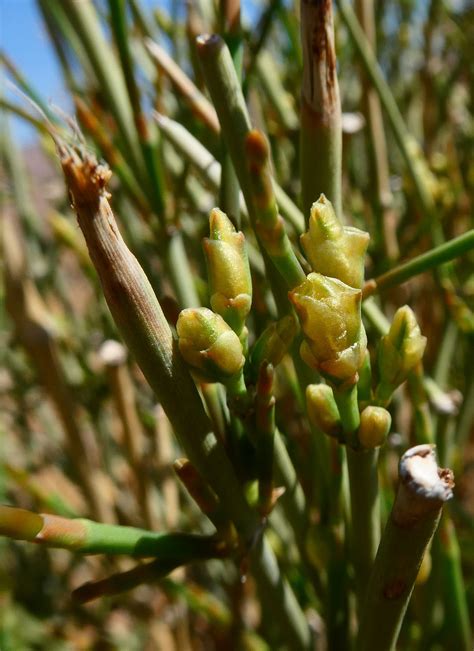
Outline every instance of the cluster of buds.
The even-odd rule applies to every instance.
[[[422,358],[426,345],[426,338],[421,333],[413,311],[406,305],[397,310],[388,333],[380,340],[377,351],[377,362],[379,381],[376,391],[376,399],[379,404],[387,404],[396,388],[406,380],[410,371],[415,368]]]
[[[364,260],[369,241],[369,234],[356,228],[348,226],[343,226],[337,217],[330,201],[322,194],[318,200],[312,205],[308,231],[301,236],[301,244],[307,258],[313,270],[327,276],[336,278],[353,288],[361,289],[364,279]]]
[[[245,238],[242,232],[237,232],[232,223],[224,212],[216,208],[211,211],[210,218],[210,237],[204,239],[203,245],[207,264],[210,293],[210,302],[213,311],[221,316],[238,335],[242,333],[252,302],[252,284],[246,247]]]
[[[302,247],[314,271],[298,286],[290,292],[289,297],[297,311],[305,338],[301,348],[302,359],[310,366],[321,373],[334,388],[341,389],[354,385],[358,379],[358,372],[364,361],[367,344],[365,332],[361,319],[361,289],[364,277],[364,261],[369,239],[368,234],[355,228],[343,226],[338,219],[330,202],[323,195],[313,204],[309,224],[309,230],[301,236]]]
[[[305,338],[301,347],[301,356],[307,364],[319,372],[334,386],[340,388],[352,386],[358,379],[358,371],[364,360],[367,343],[366,335],[361,319],[361,291],[353,288],[335,278],[326,277],[318,273],[310,273],[304,282],[289,293],[289,297],[298,314]]]
[[[210,212],[210,237],[204,239],[203,245],[206,258],[210,291],[210,301],[212,310],[205,308],[192,308],[183,310],[178,317],[177,328],[179,348],[184,358],[201,380],[209,382],[218,382],[227,383],[241,374],[245,361],[243,343],[246,339],[245,321],[251,308],[252,296],[252,285],[244,234],[237,231],[224,212],[216,208]]]

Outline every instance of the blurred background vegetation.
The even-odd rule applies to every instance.
[[[139,0],[86,2],[37,0],[38,11],[72,101],[62,109],[43,92],[41,72],[27,79],[7,52],[2,53],[1,138],[2,253],[0,411],[0,502],[37,511],[163,530],[212,530],[173,472],[172,462],[183,455],[172,436],[172,427],[137,366],[116,341],[120,338],[111,318],[66,193],[49,128],[68,129],[68,140],[95,152],[112,167],[111,202],[124,238],[147,274],[170,323],[175,324],[180,308],[209,304],[201,239],[208,235],[208,210],[225,204],[240,223],[239,197],[233,206],[219,177],[233,181],[216,114],[209,100],[194,43],[199,33],[221,33],[242,72],[242,83],[252,123],[268,136],[279,205],[293,240],[304,225],[300,165],[300,102],[303,66],[297,1],[275,0],[248,3],[241,24],[229,21],[231,3],[199,0],[141,5]],[[472,229],[474,174],[473,68],[474,11],[469,2],[433,0],[357,1],[354,6],[380,66],[375,71],[357,35],[348,3],[335,2],[334,17],[343,131],[342,198],[347,222],[371,233],[366,278],[373,278]],[[469,646],[469,614],[474,613],[474,258],[472,253],[390,287],[365,303],[370,350],[398,306],[409,303],[428,341],[423,366],[396,394],[391,408],[393,427],[380,462],[382,519],[386,519],[393,501],[397,460],[409,444],[436,441],[440,465],[454,468],[456,489],[418,580],[400,638],[400,649],[461,649]],[[80,585],[135,566],[127,558],[87,557],[0,538],[0,648],[5,651],[87,649],[261,649],[278,647],[272,614],[263,612],[245,563],[215,560],[182,568],[155,583],[79,606],[69,595]],[[279,365],[276,380],[276,420],[303,489],[307,522],[318,527],[318,500],[313,475],[314,443],[289,355]],[[328,540],[318,532],[308,544],[311,573],[280,507],[275,508],[268,533],[276,555],[313,629],[323,638],[322,602],[316,579],[330,553]],[[278,297],[271,296],[261,257],[242,214],[242,227],[248,238],[254,297],[249,326],[251,345],[277,313]],[[12,119],[26,121],[37,131],[37,143],[24,148],[12,135]],[[207,405],[218,405],[219,398],[207,384]],[[315,183],[313,201],[321,194]]]

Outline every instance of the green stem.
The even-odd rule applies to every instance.
[[[345,543],[344,500],[343,482],[345,461],[345,449],[336,441],[332,438],[329,442],[330,477],[329,494],[329,506],[328,535],[330,547],[330,553],[327,574],[327,636],[329,649],[346,649],[348,644],[349,616],[347,562]]]
[[[132,109],[135,117],[141,113],[140,102],[140,93],[134,77],[133,64],[130,51],[127,26],[126,11],[126,0],[108,0],[110,16],[110,22],[114,37],[118,50],[121,65]]]
[[[452,497],[453,477],[451,471],[438,469],[432,446],[422,445],[407,451],[400,461],[399,471],[400,483],[395,501],[381,541],[367,587],[357,641],[357,651],[394,651],[404,616],[407,608],[422,559],[437,527],[443,504]]]
[[[303,211],[306,221],[309,220],[311,205],[322,192],[332,202],[337,218],[342,219],[342,198],[341,189],[342,167],[342,139],[341,110],[336,65],[332,2],[309,2],[301,1],[301,36],[303,52],[303,69],[300,144],[300,165]]]
[[[411,260],[396,267],[376,278],[368,281],[364,289],[364,299],[375,292],[378,292],[403,283],[415,276],[456,258],[474,249],[474,229],[473,229],[457,237],[418,256]]]
[[[309,650],[313,648],[310,630],[301,614],[301,609],[292,590],[288,586],[281,576],[275,557],[268,542],[265,537],[261,537],[255,545],[251,559],[251,567],[261,593],[262,602],[268,607],[273,616],[284,633],[286,642],[291,651]]]
[[[414,412],[414,420],[415,440],[416,444],[433,443],[434,439],[434,432],[430,409],[424,384],[423,367],[421,361],[415,368],[410,371],[407,381],[408,381],[409,393]],[[442,456],[440,461],[443,462]]]
[[[274,370],[271,364],[265,363],[261,366],[258,380],[255,404],[256,412],[257,446],[257,466],[259,486],[259,506],[262,514],[268,514],[272,507],[274,441],[275,435],[275,399],[273,395],[273,388]]]
[[[133,162],[132,166],[136,175],[140,176],[144,168],[137,136],[132,108],[129,99],[123,73],[104,37],[96,11],[92,3],[88,1],[78,3],[73,0],[64,0],[64,10],[70,23],[80,40],[103,91],[107,98],[109,108],[114,116],[123,139],[128,154]]]
[[[166,263],[166,269],[177,298],[178,303],[181,308],[200,307],[201,303],[198,296],[194,280],[194,277],[190,267],[189,260],[184,244],[182,234],[179,230],[175,229],[167,236],[165,244],[164,258]]]
[[[252,130],[246,135],[244,155],[247,159],[247,171],[249,175],[249,189],[250,197],[244,192],[248,206],[250,198],[253,210],[249,209],[252,225],[261,244],[290,289],[295,287],[305,280],[306,276],[298,260],[287,235],[283,219],[279,216],[270,169],[270,152],[269,145],[262,133],[256,130]]]
[[[334,397],[339,410],[344,434],[347,442],[347,460],[349,475],[351,507],[352,536],[351,543],[356,582],[356,590],[359,613],[363,602],[367,577],[373,563],[380,537],[380,515],[377,468],[378,450],[358,450],[357,431],[360,423],[357,384],[344,391],[334,390]]]
[[[357,599],[359,614],[364,601],[367,584],[367,578],[370,574],[380,540],[381,526],[377,464],[378,460],[378,448],[367,450],[353,450],[349,444],[347,448],[347,460],[349,476],[351,508],[351,548],[354,567]]]
[[[155,111],[153,114],[163,135],[193,166],[213,192],[219,192],[221,173],[221,166],[207,149],[181,124]],[[297,234],[302,233],[304,229],[304,218],[301,212],[291,199],[275,181],[274,184],[275,197],[282,214]],[[240,209],[242,217],[248,220],[248,214],[243,198],[241,198]]]
[[[272,0],[262,14],[257,27],[258,36],[249,43],[249,63],[247,67],[245,78],[246,78],[246,85],[248,85],[254,71],[256,65],[264,46],[272,27],[275,23],[275,14],[280,8],[281,0]]]
[[[249,544],[254,540],[258,522],[257,515],[248,506],[233,468],[221,442],[216,437],[211,428],[200,398],[158,301],[146,276],[135,258],[128,249],[119,232],[105,193],[108,170],[89,157],[83,162],[74,151],[61,144],[57,148],[81,228],[84,233],[91,257],[98,272],[107,302],[121,334],[159,400],[173,427],[175,433],[189,459],[219,497],[245,544]],[[258,586],[265,602],[270,587],[279,586],[282,597],[271,606],[276,611],[282,635],[294,649],[307,649],[309,645],[309,630],[303,613],[292,591],[280,573],[272,550],[262,541],[263,546],[250,551]]]
[[[93,582],[88,582],[73,591],[72,596],[75,601],[81,603],[86,603],[103,596],[113,596],[131,590],[136,587],[143,584],[150,584],[158,581],[166,576],[182,564],[177,560],[172,558],[170,559],[158,559],[147,563],[143,563],[127,571],[114,574],[104,579]]]
[[[143,36],[146,36],[150,38],[154,37],[154,22],[151,15],[148,15],[143,8],[138,0],[129,0],[129,2],[132,14],[137,27],[139,28]]]
[[[285,515],[293,530],[302,558],[305,558],[305,543],[308,524],[308,515],[305,495],[292,461],[289,455],[282,436],[278,429],[275,429],[274,448],[274,475],[276,484],[285,486],[285,492],[281,497],[279,501],[283,508]]]
[[[85,519],[70,519],[48,514],[37,514],[12,507],[0,506],[0,533],[15,539],[25,540],[85,554],[130,555],[136,557],[159,557],[164,560],[168,558],[179,560],[209,558],[222,555],[218,552],[218,542],[215,537],[181,533],[155,533],[138,528],[103,524]]]
[[[242,82],[243,47],[242,34],[240,22],[240,0],[220,0],[220,31],[229,49],[239,81]],[[238,178],[221,132],[222,158],[222,165],[220,193],[220,207],[233,221],[240,228],[240,190]]]
[[[269,103],[276,113],[278,117],[279,122],[285,131],[290,132],[295,132],[298,128],[299,122],[297,114],[295,110],[291,95],[287,92],[282,83],[280,71],[275,60],[269,52],[263,51],[258,58],[256,66],[258,81],[267,97]],[[273,5],[277,4],[274,1]]]
[[[357,442],[356,433],[360,423],[360,416],[358,402],[358,396],[357,383],[347,389],[339,390],[333,386],[334,396],[341,419],[343,432],[347,443],[357,447]]]
[[[377,235],[382,241],[383,249],[389,260],[395,260],[399,258],[399,250],[396,229],[396,216],[393,206],[393,197],[390,186],[390,170],[387,146],[380,99],[375,88],[371,84],[366,73],[361,68],[361,75],[362,95],[361,99],[363,110],[367,123],[367,145],[368,157],[370,165],[369,186],[371,190],[371,197],[374,207]],[[362,28],[375,54],[376,42],[376,33],[374,0],[356,0],[355,7]]]
[[[435,559],[440,563],[443,591],[442,589],[444,608],[444,620],[443,633],[446,644],[460,651],[470,651],[472,647],[472,637],[466,593],[466,589],[463,578],[460,549],[453,523],[448,513],[444,513],[440,523],[438,533],[435,539],[434,550]]]
[[[135,79],[133,62],[129,45],[129,38],[127,30],[126,7],[125,0],[109,0],[109,6],[112,29],[119,54],[122,69],[134,118],[137,133],[148,178],[148,193],[150,204],[162,222],[164,218],[164,189],[163,176],[159,159],[158,142],[157,134],[152,133],[141,108],[140,91]]]
[[[262,192],[256,192],[257,188],[253,184],[253,173],[248,164],[249,152],[247,145],[248,138],[251,134],[251,125],[245,102],[229,50],[219,36],[200,36],[197,42],[198,52],[207,86],[215,106],[221,124],[223,137],[233,162],[246,202],[250,220],[262,246],[267,252],[270,258],[290,286],[294,286],[298,278],[304,279],[304,274],[294,253],[285,231],[284,223],[278,216],[268,168],[268,145],[252,142],[253,161],[258,157],[261,162],[256,171],[261,171],[262,176],[259,181]],[[267,232],[278,233],[277,241],[279,245],[277,253],[266,237],[262,237],[261,223]],[[271,204],[271,215],[267,208]]]
[[[148,52],[153,61],[162,73],[167,76],[177,91],[189,105],[193,113],[200,118],[205,125],[215,134],[220,134],[220,125],[215,111],[212,105],[196,86],[193,82],[183,71],[173,58],[167,53],[165,49],[150,39],[146,39],[145,44]]]

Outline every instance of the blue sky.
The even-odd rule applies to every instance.
[[[70,110],[71,106],[68,94],[65,90],[62,82],[61,73],[50,45],[34,0],[0,0],[0,47],[9,57],[43,97],[65,110]],[[25,145],[36,138],[35,130],[19,119],[12,119],[12,124],[15,136]],[[141,5],[146,8],[168,5],[170,0],[142,0]],[[10,92],[5,89],[5,81],[0,71],[1,92],[11,96]],[[249,2],[244,3],[248,8]],[[22,101],[15,98],[15,102]]]
[[[68,101],[61,79],[60,71],[56,62],[34,0],[0,0],[0,47],[31,82],[40,90],[42,95],[61,106],[68,107]],[[35,131],[20,120],[12,120],[15,134],[24,144],[35,138]],[[2,92],[9,94],[4,88],[5,84],[4,77],[1,77]]]
[[[70,110],[71,106],[69,96],[63,85],[60,68],[57,63],[40,15],[37,9],[35,0],[0,0],[0,49],[4,51],[40,94],[49,101],[65,110]],[[23,121],[12,118],[11,122],[15,135],[24,145],[32,142],[36,137],[36,131]],[[0,73],[1,92],[12,98],[17,103],[22,103],[21,99],[11,93],[5,86],[5,77]],[[163,0],[142,0],[142,7],[163,6]]]

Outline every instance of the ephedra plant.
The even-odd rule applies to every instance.
[[[472,256],[474,233],[467,220],[472,207],[472,127],[463,93],[469,85],[467,40],[460,31],[464,14],[434,1],[420,19],[416,1],[377,7],[367,0],[328,2],[268,3],[251,30],[241,19],[239,0],[190,2],[184,10],[146,12],[137,0],[39,2],[38,7],[74,102],[74,118],[50,105],[4,54],[1,61],[18,91],[1,99],[4,109],[36,125],[48,156],[61,167],[66,192],[56,192],[44,222],[28,186],[23,161],[3,119],[2,148],[6,174],[3,244],[4,299],[9,314],[2,401],[6,416],[2,461],[0,534],[11,539],[37,543],[36,547],[5,540],[1,576],[12,573],[3,620],[5,648],[28,648],[28,639],[43,648],[98,648],[105,633],[113,648],[188,649],[471,649],[469,606],[473,601],[472,496],[466,487],[472,450]],[[396,39],[411,26],[422,30],[426,65],[414,66]],[[422,107],[419,133],[407,118]],[[14,613],[22,611],[30,624],[21,632]],[[53,550],[45,557],[44,546],[70,550],[72,557]]]

